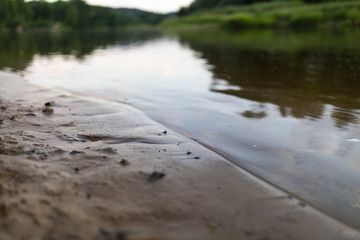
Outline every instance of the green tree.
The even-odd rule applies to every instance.
[[[1,0],[0,3],[0,25],[4,28],[11,28],[13,29],[23,25],[25,22],[29,14],[29,10],[27,5],[25,4],[24,0]]]
[[[41,27],[50,28],[56,24],[60,24],[67,27],[74,29],[101,28],[114,28],[132,24],[146,23],[149,24],[156,24],[164,19],[164,15],[147,12],[134,9],[115,9],[107,7],[93,6],[89,5],[83,0],[58,0],[55,2],[48,2],[44,0],[36,0],[29,2],[24,2],[24,0],[0,0],[0,28],[5,29],[14,29],[20,26]]]
[[[31,12],[31,24],[32,26],[41,27],[50,26],[52,22],[52,4],[43,0],[39,0],[41,1],[35,1],[31,2],[28,4],[30,8]]]
[[[66,18],[67,8],[67,4],[69,3],[59,0],[52,4],[52,16],[54,21],[60,23],[60,22],[64,22]]]
[[[67,11],[66,19],[66,23],[70,26],[74,28],[79,28],[77,29],[85,28],[89,22],[88,21],[88,6],[85,1],[81,0],[70,0]]]

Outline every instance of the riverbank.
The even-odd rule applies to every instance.
[[[1,174],[0,225],[0,239],[12,239],[291,239],[359,239],[359,233],[314,209],[306,203],[261,181],[228,162],[217,154],[147,118],[142,112],[130,106],[105,100],[78,96],[65,91],[39,88],[28,84],[14,74],[1,72],[0,77],[1,106],[0,119],[0,170]]]
[[[185,14],[184,16],[167,20],[160,24],[165,28],[177,28],[210,27],[215,27],[233,30],[239,30],[253,28],[268,28],[291,29],[306,29],[323,28],[330,29],[357,28],[360,23],[360,3],[356,1],[328,2],[313,4],[307,4],[300,1],[277,1],[273,2],[264,2],[247,5],[231,6],[222,7],[211,9],[206,9],[197,12]]]

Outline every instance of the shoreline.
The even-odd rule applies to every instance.
[[[213,239],[359,239],[359,232],[335,220],[230,163],[224,158],[201,145],[151,120],[142,112],[128,105],[71,94],[57,89],[45,89],[28,84],[15,74],[0,72],[0,120],[0,173],[1,181],[0,216],[0,239]],[[45,107],[46,102],[53,106]]]

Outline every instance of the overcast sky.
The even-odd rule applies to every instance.
[[[194,0],[86,0],[87,3],[94,5],[98,5],[115,7],[138,8],[144,10],[152,11],[157,12],[161,12],[165,13],[168,12],[177,11],[182,6],[187,6]]]

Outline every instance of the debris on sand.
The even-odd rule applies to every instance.
[[[3,124],[4,120],[4,118],[0,118],[0,124]]]
[[[70,152],[71,155],[82,154],[85,152],[81,151],[73,150],[74,151]]]
[[[149,177],[148,180],[148,182],[152,182],[162,179],[165,175],[165,173],[161,172],[154,171]]]
[[[124,159],[123,158],[120,162],[120,166],[121,165],[124,167],[129,165],[130,164],[128,160]]]
[[[14,114],[11,118],[10,116],[10,120],[14,121],[15,119],[19,117],[19,116],[15,114],[15,116]]]
[[[47,102],[44,104],[46,107],[55,106],[55,102],[54,101],[50,101],[48,102]]]
[[[54,109],[50,107],[45,107],[43,111],[42,112],[46,114],[53,114],[54,113]]]
[[[31,150],[29,150],[25,152],[27,155],[35,154],[37,152],[33,149]]]
[[[127,239],[127,232],[123,231],[114,231],[116,232],[106,230],[103,228],[99,228],[99,233],[107,239],[125,240]]]
[[[122,231],[117,231],[115,234],[117,240],[126,240],[127,238],[127,233]]]
[[[167,131],[166,130],[161,133],[163,134],[167,134]]]

